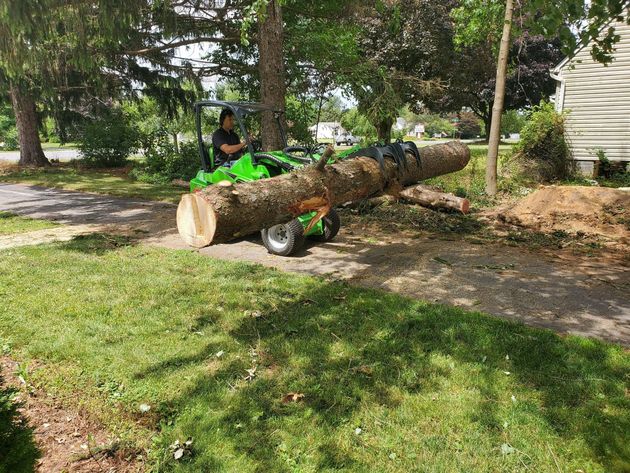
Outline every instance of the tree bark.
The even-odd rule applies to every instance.
[[[486,140],[489,140],[490,135],[491,123],[491,115],[487,115],[483,117],[482,116],[483,123],[484,121],[484,126],[485,136]]]
[[[38,131],[38,120],[35,101],[32,96],[15,85],[11,85],[10,92],[16,123],[20,148],[20,158],[18,164],[21,166],[45,166],[50,164],[44,153],[42,148]]]
[[[283,28],[282,11],[278,0],[270,0],[267,6],[265,16],[259,24],[258,44],[259,48],[259,67],[261,100],[263,104],[272,106],[276,110],[285,110],[285,101],[286,89],[283,47]],[[285,147],[275,119],[273,112],[266,111],[262,113],[261,138],[264,150],[280,150]],[[281,118],[283,126],[286,130],[284,114]]]
[[[413,186],[407,187],[400,192],[400,197],[406,201],[434,209],[442,209],[455,210],[464,214],[468,213],[470,206],[468,199],[462,198],[449,193],[445,193],[437,191],[425,185],[420,184]]]
[[[497,165],[498,151],[500,136],[501,116],[503,111],[505,91],[508,58],[510,46],[510,35],[512,22],[513,6],[513,0],[506,0],[506,6],[503,31],[500,47],[499,54],[496,78],[496,82],[490,132],[488,139],[488,150],[486,172],[486,193],[492,196],[496,194],[497,188]]]
[[[210,244],[226,242],[290,220],[305,213],[315,211],[324,216],[331,208],[344,203],[359,200],[381,193],[386,189],[399,188],[433,177],[464,169],[471,155],[468,147],[458,141],[421,148],[419,164],[411,154],[406,155],[406,166],[398,168],[392,159],[386,158],[383,170],[375,159],[364,157],[344,160],[320,170],[314,165],[277,177],[233,185],[228,181],[210,186],[192,194],[185,194],[180,201],[177,213],[177,223],[180,234],[187,244],[199,248]]]
[[[378,141],[388,145],[391,141],[391,129],[393,125],[393,119],[387,118],[378,123],[377,127],[377,133]]]

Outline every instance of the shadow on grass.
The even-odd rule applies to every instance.
[[[25,421],[18,412],[19,405],[13,401],[14,390],[9,388],[3,388],[1,374],[0,375],[0,472],[5,473],[27,473],[35,470],[35,465],[40,456],[40,453],[35,443],[32,429],[27,425]]]
[[[435,363],[434,355],[478,370],[468,382],[481,393],[482,400],[470,420],[498,445],[502,444],[498,409],[501,383],[508,363],[512,380],[523,388],[534,390],[541,401],[542,409],[534,408],[547,429],[564,439],[583,439],[593,457],[610,471],[628,471],[630,467],[628,399],[623,387],[628,375],[621,362],[613,360],[620,348],[591,340],[576,338],[562,338],[552,333],[449,307],[421,303],[376,291],[352,289],[342,284],[321,283],[297,300],[269,307],[260,318],[246,317],[229,333],[240,345],[254,347],[258,354],[258,376],[243,384],[241,373],[251,366],[244,360],[236,360],[200,380],[194,389],[185,392],[173,407],[173,412],[189,411],[191,405],[202,404],[215,414],[183,422],[180,427],[193,436],[221,429],[222,441],[228,442],[241,454],[256,461],[260,471],[285,471],[286,465],[278,456],[278,440],[273,438],[278,429],[299,421],[306,408],[315,419],[313,423],[331,438],[313,446],[320,458],[316,470],[365,468],[334,442],[334,434],[366,403],[388,409],[396,408],[406,394],[425,394],[439,391],[452,374],[450,368]],[[152,376],[208,358],[218,347],[212,346],[187,359],[163,362],[150,370]],[[304,408],[281,402],[288,391],[305,393]],[[223,464],[219,456],[214,456],[198,468]],[[238,386],[225,401],[225,384]],[[278,287],[269,287],[279,298],[284,295]]]
[[[136,311],[127,332],[107,320],[107,324],[130,343],[118,361],[134,380],[143,380],[157,395],[151,411],[160,416],[162,431],[153,451],[163,455],[156,471],[320,471],[338,469],[363,472],[373,466],[380,471],[405,471],[388,458],[390,448],[407,448],[445,462],[459,453],[454,443],[466,443],[468,457],[459,471],[503,471],[520,469],[518,462],[507,467],[498,449],[507,442],[502,425],[507,411],[516,417],[522,449],[528,451],[531,471],[557,470],[549,457],[534,450],[555,447],[561,462],[570,463],[573,454],[583,463],[566,468],[598,471],[599,462],[605,471],[628,471],[630,454],[630,399],[627,394],[629,366],[628,356],[620,347],[578,337],[563,338],[549,332],[450,307],[419,302],[388,293],[284,273],[257,266],[200,259],[187,252],[162,252],[147,250],[149,257],[134,251],[115,259],[134,277],[122,281],[129,294],[124,308],[134,309],[134,291],[146,284],[159,284],[161,272],[178,275],[143,303],[166,304],[166,320],[149,347],[142,347],[146,334],[135,329],[155,322],[150,311]],[[96,235],[57,245],[61,249],[91,254],[105,254],[127,244]],[[394,427],[389,431],[382,429],[367,443],[353,429],[376,418]],[[193,454],[175,462],[170,444],[193,437]],[[79,268],[117,277],[106,256],[104,264],[91,259]],[[83,339],[77,340],[91,355],[112,354],[97,343],[89,346]],[[135,364],[134,347],[148,351],[150,362]],[[304,393],[301,402],[283,402],[287,393]],[[436,463],[435,471],[459,470],[451,464]],[[104,336],[91,325],[82,334]],[[72,257],[56,258],[57,265],[72,263]],[[161,346],[163,333],[170,333],[170,345]],[[549,279],[549,287],[557,291],[558,279]],[[99,319],[98,314],[86,313],[86,319]],[[512,405],[509,396],[513,393],[520,399]],[[170,384],[153,388],[156,383],[166,380]],[[381,263],[371,271],[384,271]],[[207,289],[214,297],[202,298]],[[249,380],[243,378],[255,367]],[[109,300],[110,293],[98,296]],[[73,320],[68,330],[79,324]]]

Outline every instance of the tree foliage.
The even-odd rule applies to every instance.
[[[590,44],[592,57],[597,61],[606,63],[611,61],[614,46],[619,39],[614,28],[609,26],[610,20],[628,21],[628,0],[592,0],[588,2],[581,0],[564,0],[553,2],[546,2],[542,0],[529,2],[519,2],[515,9],[514,36],[518,38],[525,30],[532,35],[541,35],[547,38],[559,38],[564,55],[571,55],[578,46]],[[503,0],[460,0],[460,5],[452,11],[456,24],[456,36],[455,41],[458,46],[469,46],[477,44],[492,44],[495,54],[499,35],[502,27],[504,4]]]
[[[79,145],[79,149],[85,163],[89,165],[103,167],[116,167],[124,165],[127,159],[139,147],[139,132],[133,121],[119,109],[112,109],[101,117],[88,123],[84,128]]]
[[[555,111],[553,104],[543,101],[540,105],[533,107],[527,123],[521,131],[521,139],[516,149],[517,154],[516,159],[520,160],[520,165],[526,170],[525,174],[535,178],[539,181],[550,181],[556,179],[563,179],[569,177],[573,170],[570,150],[564,135],[564,126],[566,116]]]

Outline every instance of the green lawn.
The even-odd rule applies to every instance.
[[[93,170],[76,168],[70,165],[62,165],[49,168],[37,169],[10,170],[0,174],[0,182],[18,183],[70,190],[106,194],[123,197],[172,202],[177,202],[186,189],[167,184],[151,184],[133,180],[120,170],[111,171],[107,170]]]
[[[116,237],[97,235],[68,242],[0,251],[0,341],[16,360],[31,364],[25,378],[101,417],[126,443],[149,449],[150,466],[159,471],[299,472],[342,471],[455,471],[618,472],[630,470],[630,355],[621,347],[577,337],[565,337],[487,316],[321,279],[293,275],[255,265],[218,261],[189,252],[147,248]],[[170,445],[192,439],[191,452],[175,462]]]
[[[39,230],[56,227],[58,224],[52,221],[33,219],[19,216],[10,212],[0,211],[0,236],[18,233],[22,233]]]
[[[485,193],[485,171],[488,145],[469,145],[471,152],[471,158],[469,163],[463,170],[453,173],[427,180],[428,184],[436,185],[446,192],[454,193],[462,197],[466,197],[470,200],[473,207],[486,207],[494,204],[496,199],[488,197]],[[498,191],[514,192],[515,184],[509,177],[504,176],[504,166],[507,160],[512,155],[512,145],[501,145],[499,149],[498,182]]]
[[[41,144],[43,149],[45,150],[56,149],[76,149],[78,146],[78,144],[73,142],[63,144],[54,142],[42,142]]]

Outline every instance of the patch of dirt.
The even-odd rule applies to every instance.
[[[499,219],[508,223],[544,232],[563,231],[569,233],[595,234],[610,238],[624,245],[630,244],[630,192],[622,190],[602,187],[568,186],[548,186],[540,189],[511,205],[497,210]]]
[[[23,403],[19,411],[34,430],[35,439],[41,452],[41,457],[37,465],[37,471],[43,473],[61,472],[84,473],[132,473],[144,471],[144,465],[134,452],[120,448],[118,439],[112,437],[103,426],[93,421],[84,413],[65,407],[42,391],[31,386],[16,374],[19,364],[7,357],[0,357],[0,370],[3,374],[6,385],[19,389],[19,396],[17,401]]]

